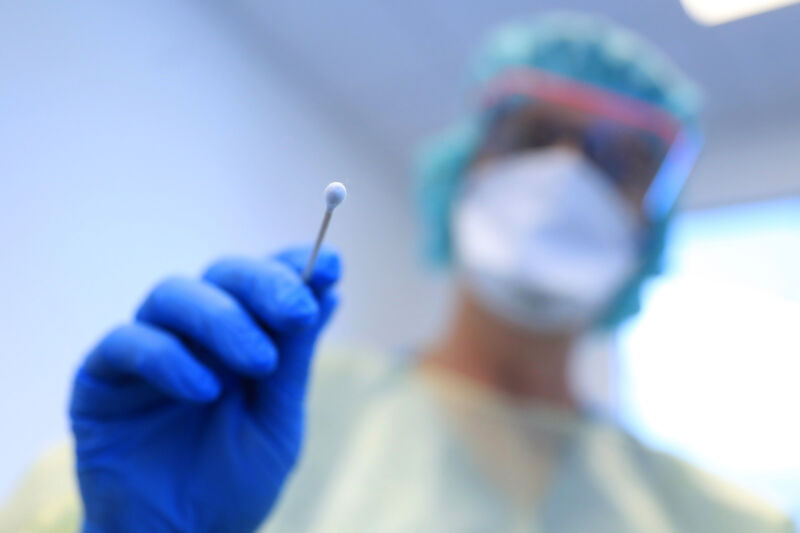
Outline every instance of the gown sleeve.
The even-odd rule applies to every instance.
[[[26,533],[71,533],[79,531],[81,520],[81,509],[74,472],[74,455],[72,441],[65,441],[42,456],[24,476],[8,498],[0,507],[0,531]]]

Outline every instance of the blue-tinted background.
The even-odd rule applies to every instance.
[[[646,439],[759,490],[788,508],[798,508],[797,434],[791,412],[797,403],[798,307],[798,215],[800,132],[800,75],[796,53],[800,46],[800,8],[795,6],[713,28],[698,26],[687,17],[677,0],[575,0],[381,3],[365,0],[331,2],[168,0],[54,3],[0,0],[0,436],[0,498],[41,451],[66,436],[65,406],[72,369],[103,331],[126,319],[149,286],[167,273],[195,274],[211,259],[223,253],[261,254],[285,244],[313,238],[322,210],[320,190],[332,178],[345,181],[351,194],[331,227],[330,241],[341,248],[347,264],[343,306],[328,337],[329,342],[373,342],[389,346],[412,346],[430,336],[441,322],[448,297],[447,283],[424,272],[418,259],[410,197],[408,164],[416,141],[457,117],[464,107],[464,71],[481,35],[496,23],[552,7],[598,10],[640,31],[660,45],[707,89],[706,149],[687,190],[666,279],[651,286],[646,314],[624,331],[616,404],[630,425]],[[587,385],[611,395],[597,374],[589,373]]]

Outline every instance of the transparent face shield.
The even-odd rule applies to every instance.
[[[482,96],[488,124],[486,138],[476,158],[478,164],[482,158],[495,158],[526,150],[561,144],[578,149],[607,176],[625,197],[638,208],[643,218],[651,224],[664,219],[674,206],[700,151],[702,137],[696,129],[682,125],[680,121],[668,113],[642,101],[573,80],[533,69],[522,68],[510,70],[499,76],[486,89]]]
[[[698,157],[702,144],[702,136],[699,131],[691,128],[684,128],[678,132],[657,173],[651,183],[645,195],[642,207],[647,218],[651,221],[663,220],[673,208]]]

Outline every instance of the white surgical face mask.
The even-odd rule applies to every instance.
[[[637,262],[637,239],[639,227],[635,213],[599,170],[577,151],[564,147],[551,147],[524,153],[490,163],[468,176],[463,193],[454,209],[453,232],[456,263],[474,295],[493,312],[517,324],[534,329],[557,330],[577,329],[588,326],[632,274]]]

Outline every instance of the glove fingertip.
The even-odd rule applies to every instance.
[[[251,343],[247,353],[243,358],[241,371],[253,377],[258,378],[268,376],[274,372],[278,364],[278,351],[271,341],[259,340]]]
[[[218,379],[209,372],[198,373],[192,383],[193,385],[190,390],[190,399],[202,403],[208,403],[217,399],[220,395],[222,391],[222,386]]]
[[[334,313],[340,304],[340,297],[337,291],[329,290],[321,296],[319,305],[320,309],[318,320],[320,328],[326,327],[330,321]]]
[[[318,257],[315,272],[320,281],[326,281],[335,282],[341,277],[343,268],[340,254],[332,247],[323,247]]]
[[[286,316],[283,321],[280,328],[282,332],[294,332],[306,330],[311,327],[317,322],[318,310],[315,309],[311,312],[305,312],[293,315]]]
[[[339,254],[335,252],[332,248],[323,248],[320,252],[314,267],[309,283],[312,289],[317,293],[325,291],[334,285],[341,279],[343,267]]]

